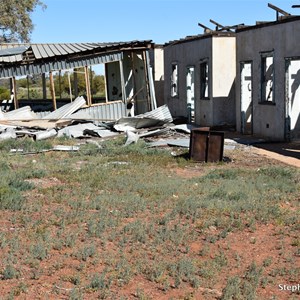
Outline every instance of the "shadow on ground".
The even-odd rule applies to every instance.
[[[282,155],[291,157],[295,158],[300,159],[300,140],[299,142],[281,143],[259,143],[254,145],[255,147],[263,149],[269,151],[277,153]]]
[[[252,146],[282,155],[288,157],[290,157],[295,158],[300,160],[300,140],[289,142],[268,142],[263,139],[252,136],[243,135],[237,134],[239,133],[226,132],[225,134],[225,138],[231,139],[240,144],[242,144]]]

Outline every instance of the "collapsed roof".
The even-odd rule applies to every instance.
[[[4,78],[16,76],[23,76],[29,74],[39,74],[51,71],[52,70],[69,69],[81,67],[88,65],[98,64],[122,60],[122,51],[136,49],[147,49],[152,47],[152,43],[151,40],[145,40],[143,41],[117,42],[111,43],[71,43],[49,44],[0,44],[0,78]]]
[[[46,100],[46,77],[49,72],[50,87],[50,91],[54,109],[57,109],[53,72],[60,71],[84,68],[85,83],[86,89],[84,93],[87,99],[87,105],[92,107],[93,102],[91,88],[90,75],[87,68],[95,65],[106,64],[105,68],[106,84],[105,82],[106,94],[104,104],[110,105],[112,102],[122,101],[125,106],[130,101],[136,101],[135,105],[136,113],[143,113],[156,107],[156,102],[150,65],[149,50],[153,48],[153,44],[151,40],[145,40],[141,41],[118,42],[102,43],[73,43],[39,44],[0,44],[0,79],[10,78],[10,83],[14,108],[19,108],[17,89],[16,77],[36,75],[41,75],[45,77],[42,82],[43,94],[43,99]],[[72,102],[71,84],[69,81],[70,93],[70,98]],[[74,90],[75,97],[79,96],[78,91]],[[74,79],[74,86],[77,86],[77,79]]]
[[[202,34],[187,36],[183,38],[177,40],[173,40],[168,42],[163,45],[165,46],[174,45],[191,41],[196,40],[208,38],[214,36],[235,36],[235,33],[241,31],[249,29],[256,27],[266,26],[275,24],[279,22],[289,22],[295,18],[300,17],[291,14],[280,8],[268,2],[268,7],[276,11],[276,21],[257,21],[255,25],[246,25],[243,23],[235,25],[227,25],[225,26],[211,19],[210,18],[210,22],[215,26],[215,30],[201,23],[197,24],[204,29],[204,33]],[[300,8],[300,5],[293,5],[292,8]]]

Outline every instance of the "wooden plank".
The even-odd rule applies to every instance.
[[[17,97],[17,93],[16,80],[14,76],[12,79],[13,90],[14,106],[15,109],[19,108],[19,105]]]
[[[55,88],[54,83],[53,76],[52,72],[49,72],[50,84],[50,89],[53,103],[53,107],[55,111],[57,108],[56,97],[55,92]]]
[[[285,11],[270,3],[268,3],[268,7],[273,9],[277,12],[280,13],[285,16],[289,16],[290,15],[289,13]]]
[[[217,22],[211,19],[210,18],[210,22],[217,26],[216,30],[223,29],[224,27],[224,26]]]
[[[148,111],[151,111],[151,107],[150,92],[149,80],[148,73],[148,68],[146,54],[144,50],[142,54],[143,58],[144,68],[145,80],[147,93],[147,97]]]
[[[137,96],[136,79],[135,68],[134,57],[134,53],[132,50],[130,53],[130,57],[132,65],[132,77],[133,93],[133,97],[132,97],[134,104],[134,106],[137,100]],[[135,110],[136,112],[136,107]]]
[[[205,33],[209,33],[214,31],[213,30],[206,26],[200,23],[198,23],[198,26],[202,27],[204,29]]]
[[[76,99],[78,96],[78,78],[76,69],[73,70],[74,82],[74,95]]]
[[[46,100],[47,98],[47,94],[46,81],[46,77],[44,72],[42,75],[42,81],[43,95],[43,99]]]
[[[106,76],[107,76],[107,68],[105,63],[104,67],[105,71],[104,77],[104,81],[105,95],[105,104],[108,103],[108,88]]]
[[[122,101],[125,103],[127,95],[126,94],[125,84],[124,75],[123,60],[121,60],[119,61],[120,73],[121,84],[122,96]]]
[[[88,106],[91,106],[92,104],[91,95],[90,82],[89,75],[88,66],[86,66],[84,67],[85,75],[86,88],[87,98],[87,102]]]

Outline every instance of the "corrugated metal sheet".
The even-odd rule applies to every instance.
[[[50,119],[56,120],[64,118],[69,116],[83,106],[86,105],[86,101],[85,100],[82,96],[75,99],[74,102],[72,102],[63,106],[42,118],[45,119]]]
[[[3,55],[1,52],[4,51],[3,53],[7,53],[7,51],[13,51],[10,55],[10,62],[19,61],[15,56],[15,54],[23,54],[29,47],[32,51],[35,59],[50,58],[56,56],[61,56],[73,54],[90,51],[92,50],[98,52],[106,52],[112,50],[120,49],[123,47],[137,47],[144,46],[152,42],[149,39],[144,41],[117,42],[111,43],[73,43],[39,44],[0,44],[0,55],[0,62],[7,62],[3,59]],[[25,51],[14,53],[15,49],[26,47]]]
[[[163,105],[152,111],[144,113],[143,115],[137,116],[135,117],[147,117],[156,119],[165,121],[166,122],[172,122],[173,120],[172,116],[169,109],[167,105]]]
[[[11,67],[6,67],[0,68],[0,78],[6,78],[16,76],[24,76],[30,74],[39,74],[55,70],[62,70],[71,69],[79,67],[83,67],[87,65],[101,64],[120,60],[124,57],[122,53],[115,53],[113,54],[104,54],[88,58],[78,58],[72,61],[70,60],[65,60],[48,62],[46,63],[26,65],[19,65]]]
[[[73,43],[51,44],[0,44],[0,78],[6,78],[16,76],[24,76],[30,74],[39,74],[55,70],[71,69],[88,65],[100,64],[105,63],[122,60],[124,48],[130,48],[134,50],[136,48],[147,48],[151,43],[150,39],[145,41],[118,42],[116,43]],[[27,51],[19,53],[17,48],[21,49],[22,47],[26,47]],[[12,54],[7,56],[8,51],[12,51]],[[1,55],[1,50],[4,53]]]
[[[171,115],[167,105],[164,105],[152,111],[132,117],[125,117],[118,119],[114,127],[117,131],[133,131],[136,129],[138,129],[150,127],[161,126],[167,123],[172,122],[173,119]]]
[[[40,119],[42,118],[43,120],[46,116],[47,115],[48,115],[52,112],[50,111],[42,111],[40,112],[36,112],[37,118]]]
[[[37,117],[37,115],[33,112],[29,106],[25,106],[11,111],[5,112],[6,113],[2,112],[0,114],[0,120],[25,120],[36,119]]]
[[[189,148],[190,140],[189,138],[185,139],[184,138],[182,139],[162,139],[158,141],[153,141],[155,142],[148,143],[148,147],[154,147],[171,146],[175,146],[180,147]]]
[[[126,114],[126,108],[125,104],[121,101],[117,101],[115,102],[110,102],[106,104],[97,105],[89,107],[79,109],[77,114],[82,113],[85,113],[91,117],[85,118],[87,119],[105,121],[114,121],[119,119],[125,116]],[[47,119],[47,115],[48,115],[52,112],[38,112],[36,113],[38,117],[39,118]],[[69,117],[72,118],[73,114]],[[77,113],[76,113],[75,117],[76,117]]]
[[[126,115],[126,108],[125,104],[121,101],[116,101],[114,102],[110,102],[105,104],[97,105],[86,108],[81,108],[80,111],[85,112],[92,116],[93,120],[99,120],[104,121],[117,120]]]
[[[15,47],[3,49],[0,49],[0,57],[7,56],[11,56],[21,54],[25,52],[29,47],[27,46],[21,46],[19,47]]]

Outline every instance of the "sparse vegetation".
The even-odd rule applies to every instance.
[[[243,168],[242,162],[248,153],[235,153],[243,157],[235,163],[197,164],[180,157],[173,158],[167,150],[146,148],[143,141],[123,148],[124,139],[120,138],[103,142],[101,148],[91,145],[83,146],[78,153],[43,152],[39,150],[51,148],[59,140],[37,143],[26,140],[0,142],[1,157],[0,200],[1,226],[0,235],[1,281],[10,287],[0,298],[34,293],[33,285],[48,281],[47,292],[53,287],[51,292],[54,297],[63,294],[66,299],[131,299],[132,295],[138,299],[158,299],[160,295],[173,295],[176,290],[180,300],[188,295],[192,299],[207,299],[207,293],[214,299],[255,299],[262,289],[272,291],[279,280],[295,280],[300,274],[295,262],[299,253],[299,170],[281,165],[276,165],[265,159]],[[265,239],[272,240],[274,253],[266,253],[260,262],[255,261],[258,255],[247,251],[264,250]],[[8,154],[11,148],[22,148],[29,152],[42,152],[30,155]],[[180,175],[190,169],[200,171],[191,177]],[[273,233],[265,236],[260,236],[261,227]],[[22,287],[18,281],[21,276],[24,283]],[[148,293],[148,287],[152,289],[152,293]]]

